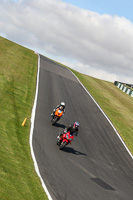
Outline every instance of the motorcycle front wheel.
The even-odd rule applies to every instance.
[[[62,142],[59,148],[61,150],[66,146],[67,142],[65,141],[66,142]]]
[[[52,125],[54,125],[59,119],[55,116],[54,116],[51,121]]]

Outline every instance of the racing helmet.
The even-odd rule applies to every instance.
[[[79,122],[75,122],[74,125],[74,127],[79,127]]]
[[[65,103],[63,102],[62,101],[60,105],[64,107],[65,107]]]

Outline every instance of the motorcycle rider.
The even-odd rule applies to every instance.
[[[71,135],[77,136],[78,134],[78,132],[79,122],[75,122],[75,123],[68,126],[67,126],[63,132],[59,134],[60,135],[56,138],[60,138],[60,145],[62,140],[61,137],[62,139],[61,135],[62,137],[64,133],[70,132],[70,136]]]
[[[70,125],[69,126],[65,128],[64,133],[68,132],[69,130],[70,134],[71,135],[77,136],[78,134],[78,132],[79,122],[75,122],[74,124]]]
[[[56,109],[59,108],[62,112],[63,110],[63,116],[65,113],[65,104],[66,103],[62,102],[58,105],[57,105],[55,109],[54,109],[52,114],[50,115],[53,116],[54,116]]]

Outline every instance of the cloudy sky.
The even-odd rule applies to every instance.
[[[133,6],[133,0],[58,0],[0,0],[0,35],[21,45],[31,49],[43,55],[60,62],[80,72],[94,77],[112,82],[116,80],[133,84]]]

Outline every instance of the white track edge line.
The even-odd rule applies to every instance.
[[[74,73],[69,69],[67,70],[71,71],[71,73],[75,76],[78,81],[82,86],[85,90],[95,103],[106,118],[113,128],[115,132],[124,146],[131,157],[133,160],[133,155],[131,153],[123,140],[120,135],[117,131],[116,129],[110,120],[107,116],[102,109],[95,100],[85,87]]]
[[[30,143],[31,153],[34,164],[35,169],[37,174],[39,177],[41,181],[42,185],[43,188],[46,193],[49,200],[53,200],[52,197],[51,197],[49,192],[40,174],[36,159],[34,153],[32,143],[33,135],[34,125],[35,115],[37,102],[38,92],[39,80],[40,64],[40,56],[38,53],[38,66],[37,77],[36,86],[36,90],[34,104],[32,109],[31,120],[30,136]]]

